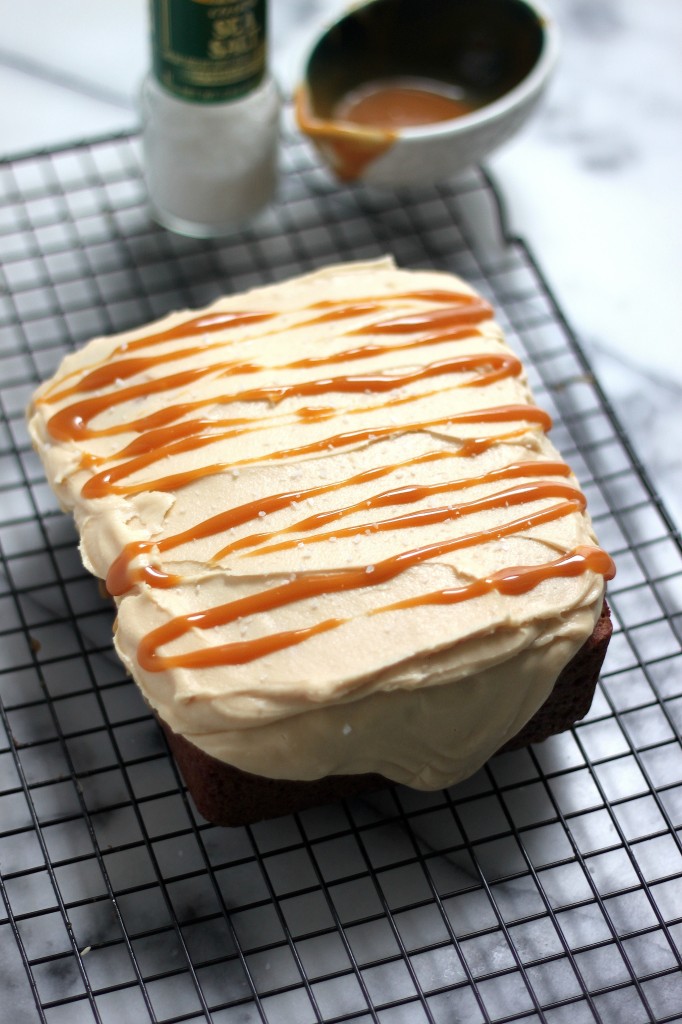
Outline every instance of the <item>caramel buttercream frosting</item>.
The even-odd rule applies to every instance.
[[[202,311],[176,313],[138,330],[96,339],[69,357],[36,393],[29,413],[32,437],[60,503],[76,516],[86,568],[104,580],[118,607],[115,650],[165,724],[207,753],[251,773],[298,781],[371,771],[421,789],[440,788],[469,775],[523,726],[547,698],[559,673],[592,633],[614,565],[597,544],[577,482],[546,436],[551,419],[532,399],[522,365],[505,342],[488,303],[460,279],[446,273],[402,270],[385,260],[336,266],[220,300]]]

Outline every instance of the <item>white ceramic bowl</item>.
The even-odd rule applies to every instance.
[[[342,180],[394,186],[436,183],[475,165],[515,134],[529,117],[547,83],[557,55],[557,31],[545,8],[534,0],[365,0],[326,28],[316,39],[305,64],[303,81],[297,93],[296,112],[299,128],[310,137],[328,164]],[[477,106],[472,112],[435,123],[388,130],[354,124],[338,118],[334,111],[341,98],[374,80],[431,79],[476,98]]]

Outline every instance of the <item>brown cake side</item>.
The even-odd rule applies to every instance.
[[[308,807],[355,795],[385,785],[388,781],[378,774],[338,775],[312,781],[296,781],[272,779],[247,773],[212,757],[162,723],[172,752],[188,788],[201,814],[211,823],[227,826],[243,825],[299,811]],[[541,741],[554,734],[564,731],[583,718],[590,708],[612,630],[609,607],[604,603],[601,616],[591,636],[561,672],[549,697],[519,733],[501,749],[508,751]]]
[[[543,740],[568,728],[585,717],[591,706],[596,686],[612,632],[612,624],[608,604],[604,602],[601,615],[592,634],[559,675],[550,696],[518,734],[501,749],[505,751],[514,750]]]

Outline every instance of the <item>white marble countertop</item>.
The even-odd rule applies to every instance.
[[[578,335],[649,474],[678,526],[682,526],[682,360],[679,350],[675,296],[682,267],[682,105],[682,4],[675,0],[549,0],[562,33],[562,58],[546,99],[528,128],[488,163],[507,203],[513,228],[527,240]],[[148,63],[146,0],[60,0],[33,0],[29,6],[0,0],[0,95],[0,157],[135,127],[138,123],[137,92]],[[270,4],[272,66],[284,93],[290,95],[308,41],[319,22],[347,4],[336,0],[275,0]]]

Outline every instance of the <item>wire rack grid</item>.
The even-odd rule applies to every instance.
[[[202,243],[171,235],[150,222],[135,137],[124,136],[19,158],[0,164],[1,553],[0,614],[0,1020],[57,1024],[140,1022],[440,1024],[523,1021],[623,1024],[682,1020],[682,682],[681,665],[682,549],[529,251],[520,239],[496,238],[497,196],[480,170],[449,186],[401,194],[336,187],[297,139],[286,140],[280,200],[257,225],[221,242]],[[536,395],[555,418],[554,440],[580,477],[601,542],[615,555],[619,573],[609,593],[616,630],[592,710],[576,728],[533,748],[497,756],[470,781],[444,792],[422,794],[398,787],[248,828],[220,829],[203,822],[187,795],[158,728],[111,652],[112,610],[80,563],[72,525],[57,507],[26,436],[23,411],[36,383],[54,370],[65,351],[96,334],[125,329],[179,308],[342,259],[373,257],[388,251],[404,266],[443,268],[463,275],[493,301],[510,340],[526,363]]]

